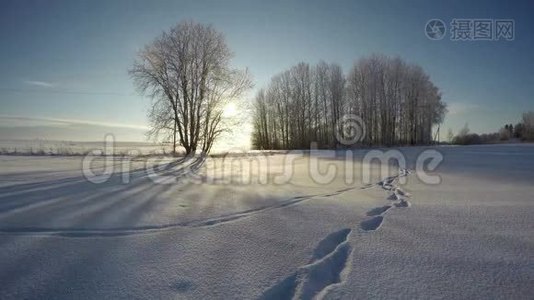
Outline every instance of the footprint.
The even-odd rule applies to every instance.
[[[410,207],[411,203],[405,199],[406,197],[410,198],[410,194],[401,189],[396,183],[396,180],[402,177],[410,175],[412,172],[407,169],[400,169],[399,175],[387,177],[375,184],[385,190],[392,192],[387,198],[387,200],[395,201],[394,206],[401,208]],[[381,225],[384,219],[383,214],[387,211],[392,208],[392,205],[385,205],[387,206],[377,207],[372,209],[365,214],[373,218],[365,220],[360,223],[360,228],[364,231],[373,231],[378,229]]]
[[[387,200],[395,201],[400,200],[400,198],[398,194],[394,193],[393,193],[389,196],[388,196]]]
[[[331,285],[339,283],[343,280],[344,271],[347,267],[347,262],[352,251],[347,239],[352,230],[348,228],[346,228],[330,234],[319,242],[313,253],[309,264],[299,267],[296,272],[290,275],[272,287],[263,292],[259,299],[265,300],[270,299],[280,299],[285,300],[294,299],[311,299],[327,289]]]
[[[302,268],[303,281],[301,283],[297,288],[295,294],[295,299],[315,299],[317,298],[332,285],[341,283],[346,272],[344,272],[348,265],[347,263],[352,252],[351,246],[346,241],[337,247],[335,251],[323,259],[313,264],[308,265]]]
[[[392,207],[391,205],[385,205],[387,206],[378,207],[374,208],[366,213],[367,216],[374,216],[379,215],[384,213]]]
[[[394,186],[390,184],[386,183],[387,184],[382,185],[383,189],[390,191],[394,190]]]
[[[412,204],[408,201],[403,199],[398,203],[395,203],[395,206],[399,208],[404,208],[412,206],[410,205]]]
[[[406,192],[400,188],[396,188],[395,193],[401,196],[410,197],[410,194]]]
[[[404,191],[397,187],[394,191],[394,193],[398,194],[399,195],[403,196],[405,195]]]
[[[346,228],[330,234],[325,238],[319,242],[317,246],[314,250],[310,263],[312,263],[323,258],[335,250],[336,247],[347,240],[347,238],[351,231],[352,230],[348,228]]]
[[[365,231],[373,231],[379,228],[381,225],[383,221],[383,216],[376,216],[368,220],[362,221],[360,224],[361,229]]]
[[[293,273],[293,274],[287,277],[283,280],[274,286],[265,291],[258,299],[261,300],[269,300],[273,299],[286,300],[291,300],[293,297],[298,284],[297,279],[297,273]]]
[[[407,176],[413,173],[412,172],[412,171],[408,169],[401,169],[400,172],[399,176]]]

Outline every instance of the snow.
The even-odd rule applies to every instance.
[[[98,142],[79,142],[37,139],[29,140],[8,139],[0,138],[0,154],[23,155],[30,155],[35,154],[40,155],[44,154],[53,155],[81,155],[90,152],[95,149],[103,150],[106,141]],[[123,156],[132,153],[144,155],[155,153],[170,153],[171,149],[170,145],[163,145],[155,143],[143,142],[129,142],[117,141],[111,136],[108,138],[113,138],[115,154]]]
[[[319,151],[302,157],[297,154],[276,154],[265,157],[269,167],[268,171],[254,166],[240,170],[229,166],[254,160],[255,156],[232,157],[232,162],[220,157],[208,158],[198,171],[200,183],[185,177],[184,167],[196,164],[194,160],[171,164],[164,168],[154,167],[158,176],[149,176],[144,170],[160,161],[132,160],[129,183],[123,183],[122,173],[115,173],[105,183],[95,184],[83,178],[81,157],[0,156],[0,299],[39,298],[109,298],[280,299],[429,298],[522,299],[531,297],[534,280],[534,212],[532,179],[534,175],[534,145],[493,145],[489,146],[436,147],[445,159],[434,173],[441,177],[441,184],[424,184],[416,173],[396,169],[392,174],[373,174],[373,184],[362,183],[362,159],[368,150],[355,151],[354,173],[355,183],[345,183],[344,152],[338,151],[336,158]],[[318,156],[322,172],[329,163],[339,171],[331,183],[321,184],[309,177],[309,160]],[[417,156],[428,147],[399,148],[407,156],[408,170],[414,170]],[[279,185],[274,178],[291,162],[293,174],[287,182]],[[94,163],[95,169],[103,169],[102,158]],[[160,184],[153,183],[163,175],[167,175]],[[398,179],[397,174],[408,181],[404,184]],[[114,160],[117,167],[124,161]]]

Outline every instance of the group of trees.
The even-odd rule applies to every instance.
[[[487,144],[505,142],[510,140],[529,141],[534,141],[534,112],[527,112],[522,115],[522,120],[514,126],[513,124],[507,124],[501,128],[498,132],[486,134],[482,134],[470,133],[467,123],[457,135],[453,137],[451,129],[449,132],[449,142],[460,145],[479,144]]]
[[[499,133],[479,134],[471,133],[467,123],[465,125],[459,132],[455,137],[452,133],[452,130],[449,130],[448,138],[450,143],[458,145],[483,144],[499,142]]]
[[[254,129],[252,140],[254,146],[259,149],[281,149],[304,148],[309,147],[311,142],[317,142],[323,147],[331,147],[335,144],[334,135],[335,126],[344,106],[345,78],[339,65],[322,63],[312,67],[306,63],[301,63],[280,74],[273,77],[267,90],[260,90],[256,96],[253,115]]]
[[[499,139],[502,140],[509,140],[510,138],[514,138],[519,136],[520,133],[516,130],[521,130],[521,123],[519,123],[517,127],[514,127],[513,124],[507,124],[502,128],[499,131]]]
[[[534,111],[530,111],[525,113],[524,112],[519,132],[519,138],[529,141],[534,141]]]
[[[209,152],[215,140],[227,129],[223,115],[224,109],[228,103],[240,97],[252,84],[246,71],[232,69],[229,64],[232,54],[225,42],[224,36],[212,27],[192,22],[183,22],[158,37],[141,52],[130,73],[139,89],[152,97],[153,102],[148,115],[151,127],[149,135],[173,141],[173,153],[177,145],[182,146],[187,154],[194,153],[198,150],[204,152]]]
[[[347,76],[343,74],[342,69],[339,65],[322,62],[314,66],[305,63],[301,63],[273,77],[267,88],[259,91],[255,99],[254,116],[253,147],[260,149],[284,149],[307,148],[313,141],[323,148],[334,148],[339,144],[337,140],[339,125],[345,115],[357,115],[364,124],[359,124],[366,133],[359,142],[363,145],[411,145],[432,143],[432,127],[442,122],[446,109],[438,89],[430,80],[428,75],[417,65],[408,64],[399,58],[392,58],[380,55],[375,55],[361,59],[353,65]]]

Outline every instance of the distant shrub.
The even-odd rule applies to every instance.
[[[462,145],[480,144],[481,143],[481,139],[479,135],[475,133],[471,133],[461,136],[459,135],[453,138],[453,144]]]

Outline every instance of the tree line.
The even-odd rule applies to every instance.
[[[508,124],[501,128],[499,132],[499,139],[502,141],[513,139],[518,139],[522,141],[534,141],[534,111],[531,111],[523,113],[522,118],[515,126],[512,124]]]
[[[460,130],[456,136],[455,136],[449,128],[448,138],[448,142],[459,145],[482,144],[486,144],[499,143],[511,141],[534,141],[534,112],[530,111],[530,112],[523,113],[521,121],[515,124],[507,124],[501,128],[498,132],[482,134],[471,133],[467,124]]]
[[[339,65],[321,62],[313,66],[306,63],[300,63],[273,77],[267,87],[259,91],[255,98],[253,112],[254,128],[252,138],[253,147],[257,149],[287,149],[308,148],[313,141],[319,148],[334,148],[341,145],[337,137],[346,133],[339,125],[347,115],[359,116],[361,123],[359,129],[366,132],[358,144],[370,146],[383,145],[410,145],[429,144],[433,141],[432,130],[434,125],[442,123],[446,110],[446,105],[441,100],[441,93],[421,67],[407,63],[397,57],[393,58],[382,55],[373,55],[357,61],[346,76]]]

